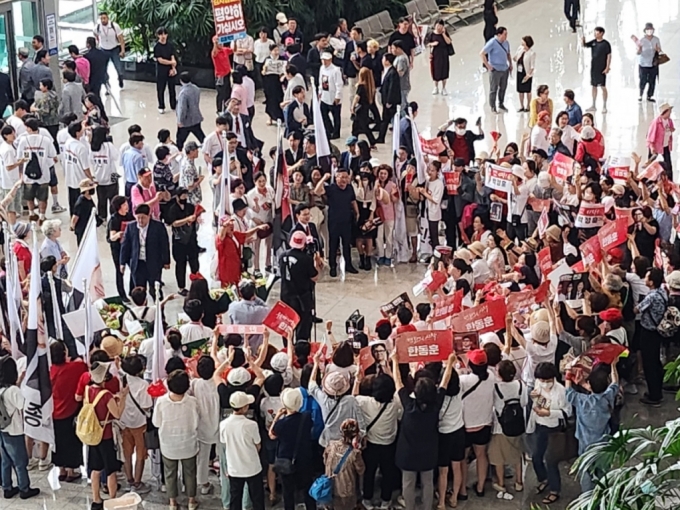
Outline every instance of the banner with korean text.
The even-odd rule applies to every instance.
[[[245,38],[247,35],[243,8],[241,0],[212,0],[214,22],[216,36],[221,44],[226,44],[239,39]]]
[[[497,331],[505,327],[505,317],[507,310],[505,300],[500,299],[498,300],[492,300],[475,307],[465,310],[453,316],[451,325],[454,331],[462,333],[467,332],[472,332],[483,333]]]
[[[395,341],[399,363],[445,361],[453,351],[453,333],[449,330],[424,330],[426,331],[410,332],[404,333],[397,335]]]
[[[486,168],[485,183],[486,186],[492,189],[509,193],[512,191],[512,170],[501,166],[491,164],[487,164]]]
[[[602,204],[595,204],[581,203],[575,221],[575,227],[580,228],[598,228],[603,226],[604,222],[604,218],[605,206]]]

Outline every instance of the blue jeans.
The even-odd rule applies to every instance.
[[[553,429],[537,424],[533,439],[532,464],[539,482],[543,482],[547,481],[550,491],[559,494],[561,490],[561,479],[559,469],[559,463],[548,463],[546,468],[546,463],[544,459],[549,443],[551,434],[557,430],[557,428]]]
[[[118,76],[119,82],[122,82],[123,78],[123,72],[122,63],[120,59],[120,47],[119,46],[108,50],[102,49],[102,51],[108,58],[113,64]],[[108,61],[107,64],[108,67]]]
[[[28,491],[30,487],[30,481],[27,469],[28,461],[28,457],[24,435],[13,436],[0,431],[1,470],[2,468],[2,486],[3,490],[7,491],[12,489],[12,468],[16,472],[19,490],[22,492]]]
[[[217,444],[220,466],[221,498],[223,509],[230,509],[230,486],[229,479],[227,475],[228,471],[225,448],[225,444],[219,443]],[[253,504],[250,498],[248,487],[246,485],[243,490],[242,508],[247,509],[253,508]]]

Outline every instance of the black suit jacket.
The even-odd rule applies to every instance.
[[[305,79],[307,79],[306,76],[308,65],[307,61],[304,56],[299,53],[289,58],[288,63],[295,66]]]
[[[14,103],[14,98],[11,81],[9,75],[5,73],[0,72],[0,118],[2,118],[6,108],[10,105]]]
[[[151,281],[161,281],[163,266],[170,264],[170,249],[168,235],[165,227],[161,222],[154,220],[150,220],[148,227],[146,239],[146,265]],[[121,249],[119,265],[129,265],[131,270],[132,274],[136,273],[139,262],[140,243],[138,222],[134,221],[127,225],[121,245]]]
[[[107,76],[107,70],[108,58],[99,48],[92,48],[83,56],[89,61],[91,70],[90,75],[90,84],[91,82],[102,84],[106,82]]]
[[[342,70],[344,75],[350,78],[355,78],[358,74],[358,70],[351,59],[352,53],[356,54],[356,50],[355,41],[351,41],[347,43],[345,50],[343,66]]]
[[[291,132],[296,131],[303,131],[304,127],[301,123],[295,120],[294,113],[301,107],[303,111],[303,114],[307,119],[308,124],[311,124],[312,120],[311,113],[309,106],[305,103],[301,105],[294,99],[284,110],[285,131],[284,136],[288,137]]]
[[[263,142],[256,138],[253,133],[251,120],[248,115],[239,114],[239,121],[245,137],[247,147],[244,147],[251,150],[258,149],[262,149],[263,145]],[[235,118],[230,112],[226,111],[224,115],[229,121],[230,130],[235,131]]]
[[[317,250],[323,258],[323,246],[322,241],[317,228],[315,224],[311,222],[308,223],[309,231],[308,233],[301,223],[296,222],[290,233],[289,240],[293,233],[297,231],[301,231],[310,236],[314,239],[317,249]]]
[[[395,68],[391,66],[385,74],[381,86],[381,100],[384,105],[389,103],[392,107],[401,104],[401,87],[398,73]]]

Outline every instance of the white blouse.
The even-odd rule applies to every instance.
[[[155,406],[153,416],[153,423],[159,430],[159,441],[161,450],[166,458],[174,460],[190,459],[198,454],[198,427],[200,419],[198,402],[195,397],[185,394],[182,400],[177,402],[170,400],[170,395],[166,394],[158,399]]]
[[[531,48],[525,51],[522,45],[520,45],[517,50],[514,58],[515,62],[519,62],[520,57],[524,54],[523,64],[525,73],[529,76],[533,76],[535,69],[536,54]],[[518,67],[519,70],[519,64]]]

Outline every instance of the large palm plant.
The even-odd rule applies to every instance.
[[[652,510],[660,508],[675,509],[680,507],[680,419],[676,419],[659,428],[644,428],[623,430],[605,442],[592,446],[579,458],[572,468],[579,476],[586,472],[601,474],[594,490],[583,494],[569,505],[569,510]]]

